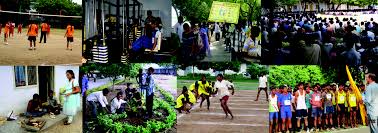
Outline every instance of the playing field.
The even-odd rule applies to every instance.
[[[235,86],[235,89],[238,90],[257,90],[258,85],[258,81],[254,80],[234,80],[233,82]],[[178,79],[177,82],[178,80],[177,85],[179,94],[180,93],[182,89],[183,86],[189,87],[192,84],[197,80],[188,80]]]
[[[66,37],[64,39],[65,29],[51,29],[50,33],[47,37],[47,43],[39,43],[40,32],[37,38],[36,50],[29,50],[29,42],[27,39],[26,33],[27,29],[25,27],[22,31],[22,34],[17,34],[17,29],[15,29],[15,33],[13,37],[8,38],[8,45],[5,45],[4,41],[4,37],[3,30],[0,39],[0,65],[52,65],[81,64],[81,60],[82,36],[82,29],[75,29],[73,47],[72,51],[66,49]]]

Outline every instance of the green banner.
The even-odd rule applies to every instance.
[[[208,21],[211,22],[221,22],[232,23],[237,24],[238,23],[240,8],[240,4],[238,3],[223,2],[213,1]]]

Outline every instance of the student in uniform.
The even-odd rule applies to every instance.
[[[188,113],[190,113],[188,107],[187,109],[187,105],[189,102],[189,97],[188,93],[189,93],[187,88],[188,87],[184,86],[182,92],[178,97],[176,100],[176,104],[175,108],[177,109],[179,113],[183,113],[181,112],[184,111]]]
[[[339,89],[340,90],[336,91],[336,100],[337,106],[336,104],[338,116],[337,120],[338,122],[338,128],[340,128],[341,124],[344,123],[345,123],[345,110],[346,96],[346,92],[344,92],[344,85],[342,84],[339,85]]]
[[[350,122],[351,128],[355,128],[357,125],[357,109],[358,111],[357,100],[356,95],[351,88],[350,90],[349,88],[349,93],[347,103],[348,101],[348,106],[350,110]]]
[[[111,113],[116,114],[114,113],[121,114],[123,111],[124,113],[124,107],[122,107],[122,104],[124,104],[127,102],[123,100],[123,94],[122,92],[118,92],[115,98],[113,98],[113,100],[111,102]]]
[[[198,88],[198,95],[201,97],[200,108],[202,108],[202,104],[206,99],[207,103],[207,108],[209,111],[210,103],[210,98],[209,100],[210,95],[207,90],[210,88],[211,88],[210,83],[206,81],[206,77],[207,76],[203,75],[201,76],[201,80],[197,81],[195,87]]]
[[[324,104],[325,108],[325,112],[324,110],[325,116],[325,123],[327,127],[327,129],[332,128],[330,129],[334,130],[333,125],[333,117],[334,109],[333,102],[332,102],[334,98],[332,93],[330,89],[332,88],[329,85],[325,87],[325,91],[322,94],[322,100]]]
[[[18,24],[18,32],[17,33],[21,35],[22,33],[22,24],[20,24],[22,23]]]
[[[46,38],[47,40],[46,36],[48,31],[48,27],[49,27],[47,23],[46,22],[45,20],[41,25],[41,31],[40,42],[39,43],[43,42],[42,41],[42,39],[44,39],[44,43],[46,43]]]
[[[5,45],[8,45],[8,41],[7,40],[9,36],[10,22],[9,21],[5,24],[4,29],[4,39]]]
[[[282,121],[282,130],[280,131],[291,131],[292,127],[291,119],[292,117],[292,113],[291,108],[292,104],[291,103],[292,96],[289,92],[288,94],[288,87],[286,86],[281,86],[282,89],[283,87],[283,93],[281,94],[280,95],[278,99],[278,103],[280,107],[280,114]]]
[[[14,36],[14,33],[15,23],[11,22],[9,24],[10,26],[9,39],[11,35],[13,39]]]
[[[277,131],[278,133],[278,114],[279,110],[278,103],[278,96],[276,94],[276,88],[272,87],[271,90],[271,94],[269,96],[269,123],[270,121],[269,128],[269,133],[272,133],[273,131],[273,127],[276,133]],[[275,125],[274,127],[272,126]]]
[[[38,27],[32,20],[32,23],[28,26],[28,30],[27,34],[29,42],[30,42],[30,46],[29,50],[36,50],[36,38],[38,34]],[[34,45],[31,44],[34,43]]]
[[[69,44],[73,42],[74,42],[73,36],[74,34],[74,26],[73,26],[68,23],[66,30],[65,36],[63,37],[67,37],[67,43],[66,50],[71,50],[72,52],[72,45]]]
[[[227,118],[229,113],[231,115],[231,119],[235,118],[234,117],[232,113],[227,104],[230,94],[232,94],[233,96],[234,92],[234,88],[230,86],[233,84],[228,81],[223,79],[223,75],[222,74],[218,74],[217,76],[217,80],[214,86],[216,89],[216,93],[217,91],[221,104],[221,106],[224,111],[226,115],[225,119],[226,118]],[[229,90],[230,89],[232,89],[232,92],[230,93]]]

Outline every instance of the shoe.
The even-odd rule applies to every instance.
[[[36,50],[35,46],[34,49],[35,50]]]
[[[30,46],[29,50],[33,50],[32,46],[31,48]]]
[[[333,131],[336,129],[333,127],[330,129]]]
[[[306,133],[310,133],[310,131],[311,130],[307,129]]]
[[[8,42],[6,42],[5,45],[8,45]]]

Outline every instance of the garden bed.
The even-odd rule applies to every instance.
[[[158,98],[155,98],[153,108],[154,112],[154,116],[148,120],[143,118],[137,117],[133,117],[129,118],[126,113],[120,114],[112,114],[100,115],[98,116],[99,124],[104,130],[109,132],[116,133],[125,133],[123,132],[132,133],[142,133],[159,132],[163,132],[170,129],[171,128],[175,125],[176,121],[176,113],[171,105],[167,102],[162,99]]]

